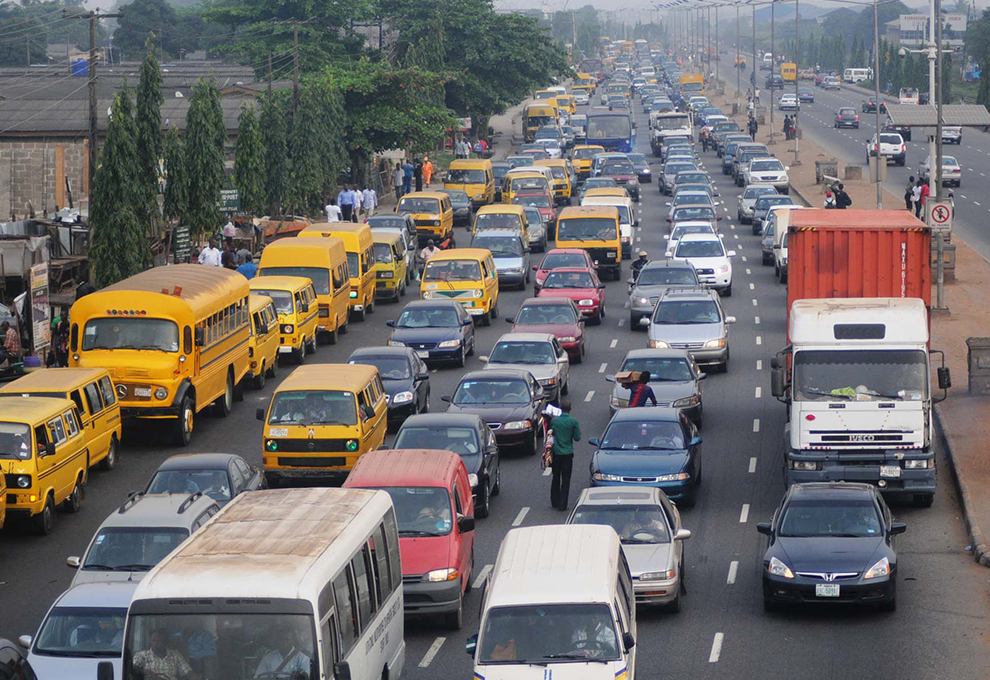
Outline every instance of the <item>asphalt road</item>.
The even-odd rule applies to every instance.
[[[705,385],[704,483],[697,507],[683,512],[685,526],[694,532],[686,547],[687,594],[679,615],[639,609],[638,670],[640,677],[753,679],[780,678],[944,678],[985,680],[990,663],[990,613],[987,571],[975,565],[963,549],[967,540],[944,456],[940,456],[939,492],[930,510],[895,504],[894,511],[909,527],[900,541],[898,611],[889,615],[870,610],[811,609],[769,615],[763,612],[759,570],[764,543],[754,523],[769,519],[783,492],[782,441],[785,408],[769,395],[769,357],[784,344],[785,290],[761,262],[758,238],[734,221],[737,190],[720,173],[713,153],[703,158],[715,178],[726,208],[721,225],[731,249],[736,249],[734,296],[722,299],[727,313],[739,318],[731,328],[729,373],[710,376]],[[156,429],[143,428],[126,431],[121,462],[112,473],[93,472],[84,509],[75,516],[60,514],[54,534],[44,539],[7,530],[0,535],[0,637],[34,632],[50,603],[72,580],[64,557],[81,552],[104,517],[126,499],[127,490],[140,488],[158,464],[173,452]],[[605,380],[628,350],[645,346],[645,333],[629,329],[624,281],[608,283],[606,322],[589,330],[591,341],[585,363],[572,367],[569,391],[586,440],[601,433],[607,422],[610,385]],[[513,526],[563,522],[564,514],[549,508],[549,478],[542,475],[537,458],[504,452],[502,494],[493,501],[492,517],[478,522],[477,571],[494,562],[502,537]],[[468,595],[463,631],[448,631],[429,621],[406,620],[407,678],[471,677],[471,661],[462,649],[465,638],[478,631],[478,591]],[[275,383],[262,392],[249,392],[228,419],[199,418],[190,451],[234,451],[260,463],[261,424],[254,419],[254,407],[267,402]],[[397,317],[399,305],[383,305],[336,346],[322,346],[310,361],[343,362],[354,348],[383,343],[386,335],[385,321]],[[663,200],[653,183],[644,187],[636,246],[660,257],[663,250]],[[462,370],[443,367],[431,375],[433,408],[455,387]],[[587,484],[591,447],[578,444],[571,499]],[[499,319],[494,327],[478,329],[479,350],[467,368],[480,368],[478,359],[510,325]],[[529,292],[504,292],[499,308],[509,318]],[[645,115],[638,111],[639,150],[649,152]]]
[[[846,163],[862,165],[866,177],[868,164],[866,156],[867,142],[876,132],[876,114],[862,112],[862,101],[868,97],[845,86],[836,92],[814,87],[813,82],[804,81],[801,85],[811,87],[815,93],[815,102],[802,104],[799,119],[804,135]],[[943,144],[943,155],[956,157],[963,169],[961,187],[943,187],[943,196],[947,199],[949,191],[954,194],[955,205],[954,232],[984,257],[990,260],[990,232],[985,228],[990,219],[990,197],[985,192],[990,183],[990,136],[978,129],[964,128],[961,145]],[[885,187],[898,197],[902,197],[909,177],[919,178],[921,166],[929,154],[928,140],[918,135],[908,142],[905,167],[888,164]],[[839,107],[855,107],[860,116],[860,129],[833,128],[834,116]],[[734,89],[736,78],[729,58],[720,65],[720,75]],[[764,88],[766,71],[758,73],[757,82],[760,86],[762,103],[769,107],[768,90]],[[781,132],[785,113],[778,111],[774,100],[774,133]],[[888,202],[885,196],[884,208],[904,208],[903,201]],[[741,79],[743,90],[747,89],[751,70],[744,70]],[[789,83],[784,91],[775,91],[777,100],[782,92],[793,93],[793,84]],[[787,164],[794,155],[787,152],[782,159]],[[881,114],[881,127],[886,119],[886,114]],[[852,206],[872,209],[875,205],[865,206]]]

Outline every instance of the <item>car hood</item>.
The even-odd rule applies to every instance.
[[[479,404],[463,405],[449,404],[448,413],[466,413],[479,415],[486,423],[499,423],[516,420],[523,420],[530,416],[532,410],[530,404]]]
[[[577,324],[514,324],[511,332],[528,333],[548,333],[553,335],[558,338],[565,337],[580,337],[582,333],[581,327]]]
[[[115,678],[122,678],[122,661],[121,656],[77,657],[68,657],[52,656],[37,654],[32,651],[28,656],[28,662],[37,677],[42,679],[55,678],[96,678],[98,666],[101,662],[109,661],[113,664]]]
[[[697,393],[694,381],[650,381],[649,385],[653,392],[658,402],[672,402],[682,398],[691,397]],[[623,399],[628,399],[630,394],[630,390],[617,383],[616,383],[613,389],[613,394],[616,398]]]
[[[652,335],[657,339],[675,343],[692,342],[705,342],[722,336],[722,323],[706,323],[702,324],[656,324],[651,327]]]
[[[635,544],[622,542],[622,549],[627,559],[630,571],[634,578],[645,572],[666,571],[674,566],[671,561],[673,543],[647,544]]]
[[[517,268],[521,268],[525,266],[525,259],[521,256],[494,256],[493,260],[497,269]]]
[[[455,339],[459,338],[459,328],[453,327],[451,328],[395,328],[392,333],[391,340],[399,342],[408,343],[439,342],[446,340]]]
[[[730,263],[727,257],[721,256],[723,257],[678,257],[674,259],[689,261],[696,269],[703,268],[709,268],[714,269]]]
[[[432,570],[458,566],[451,563],[451,551],[452,535],[443,536],[417,537],[406,537],[400,536],[399,543],[403,576],[416,575],[422,575]]]
[[[875,537],[853,538],[828,537],[800,538],[778,537],[770,552],[776,548],[781,553],[780,557],[793,571],[832,572],[842,571],[851,572],[863,572],[871,567],[873,563],[881,557],[878,552],[885,541],[882,536]]]
[[[452,208],[455,210],[459,210],[470,209],[471,205],[470,201],[461,203],[459,202],[451,202]]]
[[[616,677],[626,677],[629,673],[615,672],[625,668],[624,661],[612,661],[605,664],[597,662],[568,661],[559,663],[542,665],[527,665],[514,663],[494,664],[481,664],[477,662],[475,668],[480,667],[484,672],[475,671],[474,677],[486,680],[546,680],[550,678],[557,680],[592,680],[603,677],[603,672]]]
[[[414,384],[412,378],[396,379],[389,379],[383,378],[382,381],[385,393],[389,396],[405,391],[411,391]]]
[[[139,582],[150,572],[146,570],[126,571],[108,571],[86,570],[81,568],[76,571],[72,581],[72,585],[77,585],[81,583],[119,583],[131,581]]]
[[[654,451],[635,452],[629,451],[599,449],[594,455],[592,467],[599,472],[624,476],[655,476],[678,473],[684,470],[688,466],[689,454],[684,450]]]
[[[593,288],[551,288],[553,289],[543,288],[537,297],[545,298],[546,297],[566,297],[574,300],[589,299],[598,299],[600,296],[600,290]]]
[[[528,371],[538,380],[556,377],[558,373],[557,364],[536,364],[514,363],[487,363],[484,369],[500,370],[504,369],[523,370]]]
[[[698,286],[692,285],[666,284],[659,284],[655,285],[635,285],[630,295],[636,297],[658,297],[668,290],[674,290],[682,288],[694,288]]]

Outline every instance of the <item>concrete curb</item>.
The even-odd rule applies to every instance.
[[[797,197],[806,207],[815,207],[815,205],[796,187],[793,183],[789,183],[789,189],[790,193]]]
[[[973,557],[978,563],[986,567],[990,567],[990,548],[976,517],[971,511],[972,504],[968,484],[962,477],[957,469],[953,453],[952,435],[946,427],[941,412],[942,407],[940,403],[934,407],[935,417],[938,422],[940,438],[952,469],[952,477],[960,498],[964,519],[971,542]]]

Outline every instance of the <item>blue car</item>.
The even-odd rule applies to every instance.
[[[394,347],[408,347],[414,350],[420,359],[430,362],[452,362],[463,368],[466,358],[475,352],[475,335],[473,321],[460,303],[452,300],[420,300],[408,303],[397,320],[385,322],[387,326],[394,329],[390,335],[387,344]]]
[[[662,489],[672,500],[682,500],[687,507],[694,505],[701,480],[701,440],[696,427],[680,409],[656,407],[624,408],[613,416],[601,438],[593,438],[588,441],[597,448],[590,465],[592,486],[648,486]]]

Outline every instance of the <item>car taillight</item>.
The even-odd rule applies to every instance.
[[[902,143],[900,151],[905,152],[906,148],[906,145]]]
[[[859,119],[859,117],[858,113],[855,117],[855,118],[858,122]]]

